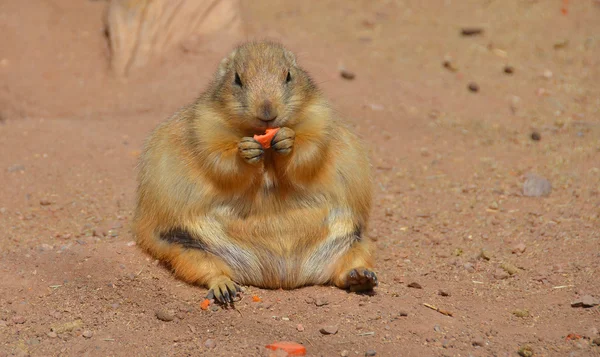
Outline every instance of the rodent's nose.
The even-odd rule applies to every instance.
[[[278,114],[276,109],[274,108],[273,107],[272,102],[269,100],[264,100],[264,101],[259,109],[258,114],[258,118],[263,121],[271,121],[275,119],[276,119]]]

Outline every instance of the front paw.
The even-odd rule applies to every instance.
[[[255,165],[259,163],[263,158],[264,154],[264,150],[261,144],[252,137],[244,137],[238,144],[238,151],[240,155],[247,163]]]
[[[346,287],[352,292],[361,292],[373,290],[378,284],[378,280],[376,274],[372,271],[368,269],[364,268],[356,268],[349,271],[346,276],[345,283]]]
[[[294,144],[295,138],[295,133],[291,128],[283,127],[278,130],[275,136],[272,141],[272,147],[275,152],[281,155],[288,155],[292,150]]]

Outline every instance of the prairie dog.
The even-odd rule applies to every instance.
[[[310,77],[296,62],[295,55],[277,42],[249,42],[238,46],[220,63],[213,80],[195,102],[181,109],[155,129],[147,140],[140,160],[134,230],[138,245],[154,257],[167,263],[179,279],[209,288],[208,297],[223,303],[231,302],[244,285],[275,289],[291,289],[309,285],[330,284],[353,291],[372,290],[378,283],[369,241],[363,235],[369,219],[372,191],[369,157],[358,138],[342,121],[334,116],[326,100]],[[269,128],[280,128],[271,142],[271,148],[265,149],[253,137]]]

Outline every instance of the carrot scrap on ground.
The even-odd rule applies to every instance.
[[[201,302],[201,306],[200,304],[202,310],[207,310],[210,304],[211,303],[209,299],[205,299]]]
[[[256,295],[253,295],[252,297],[252,301],[255,302],[260,302],[262,301],[260,297]]]
[[[423,305],[444,315],[452,317],[453,315],[451,312],[444,310],[438,308],[432,305],[425,303],[423,303]]]
[[[563,0],[563,4],[561,10],[561,11],[563,15],[567,15],[568,13],[568,6],[569,0]]]
[[[582,338],[582,336],[577,334],[571,333],[566,336],[566,341],[573,340],[577,340]]]
[[[289,356],[306,356],[306,348],[302,345],[294,342],[282,341],[281,342],[277,342],[267,345],[266,348],[275,351],[279,349],[283,350],[288,353]]]
[[[266,149],[270,148],[272,140],[279,129],[280,128],[274,128],[270,129],[266,129],[266,133],[263,135],[254,135],[254,139],[257,141]]]

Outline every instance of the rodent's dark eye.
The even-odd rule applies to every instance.
[[[288,71],[287,75],[286,80],[287,83],[291,82],[292,78],[291,75],[292,74]]]
[[[234,83],[239,86],[242,87],[242,84],[241,79],[238,73],[236,71],[235,76],[235,81]]]

